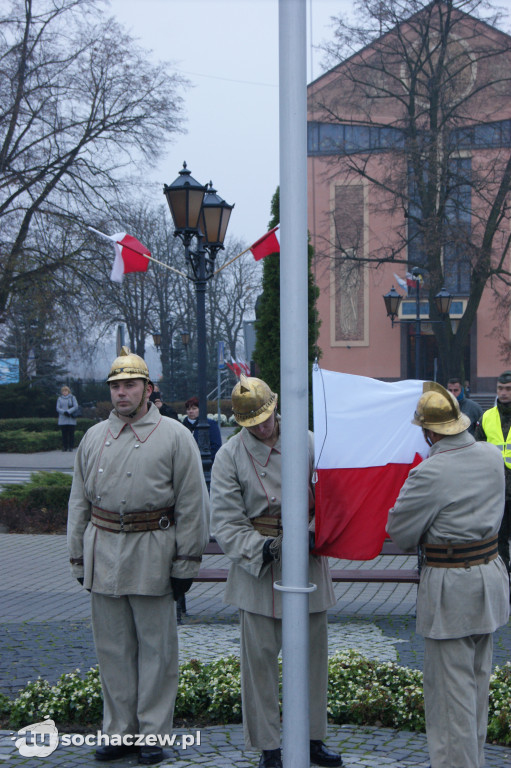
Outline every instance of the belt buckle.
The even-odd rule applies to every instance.
[[[167,515],[163,515],[158,521],[158,525],[161,530],[166,530],[170,528],[171,527],[171,523],[169,518]]]
[[[120,519],[120,532],[124,532],[124,519],[123,512],[121,512],[119,513]]]

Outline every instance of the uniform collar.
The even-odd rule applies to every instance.
[[[113,409],[109,416],[109,432],[114,439],[117,439],[125,428],[133,431],[137,439],[141,442],[145,442],[161,421],[161,415],[158,409],[154,405],[150,404],[147,414],[133,424],[127,423],[120,419]]]
[[[474,437],[466,429],[464,432],[454,435],[448,435],[438,442],[433,445],[430,450],[430,456],[435,454],[467,447],[475,443]]]
[[[263,466],[266,466],[269,460],[271,452],[275,451],[280,454],[281,452],[281,437],[280,430],[277,441],[273,447],[266,445],[251,434],[247,428],[243,428],[240,434],[243,444],[247,451],[257,462]],[[280,422],[280,416],[277,416],[278,421]]]

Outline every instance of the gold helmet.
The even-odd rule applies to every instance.
[[[423,393],[418,402],[412,423],[421,427],[443,435],[452,435],[460,433],[467,429],[470,425],[470,418],[462,413],[457,400],[452,394],[439,384],[435,382],[423,382]]]
[[[122,346],[120,356],[116,358],[113,362],[107,379],[107,383],[118,380],[139,378],[150,382],[149,372],[146,364],[142,357],[130,352],[129,347]]]
[[[267,384],[259,378],[251,377],[247,377],[241,374],[240,379],[233,389],[231,394],[233,412],[236,422],[242,426],[247,427],[255,426],[263,422],[270,417],[276,406],[278,397],[277,394],[273,393]]]

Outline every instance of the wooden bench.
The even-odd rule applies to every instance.
[[[386,582],[399,583],[419,583],[419,574],[417,568],[395,568],[391,569],[375,567],[371,568],[353,568],[331,568],[330,572],[333,582],[340,582],[367,583],[373,582],[382,583]],[[227,578],[228,568],[208,568],[202,568],[194,581],[203,582],[225,582]],[[380,555],[391,556],[410,556],[410,553],[405,553],[401,550],[390,540],[385,540]],[[211,539],[205,550],[204,555],[225,555],[215,539]]]

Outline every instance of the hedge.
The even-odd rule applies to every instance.
[[[68,501],[72,480],[71,475],[61,472],[45,472],[41,471],[32,473],[28,482],[20,484],[5,484],[0,495],[0,523],[7,526],[10,531],[19,533],[26,532],[51,533],[63,530],[66,526]]]
[[[26,418],[14,419],[0,419],[0,452],[11,453],[31,453],[44,451],[59,450],[62,446],[61,432],[56,418]],[[75,430],[75,444],[77,445],[83,436],[84,432],[96,423],[95,419],[79,418],[77,422],[77,426]]]
[[[31,432],[48,432],[53,431],[60,434],[60,428],[57,422],[57,418],[22,417],[14,419],[0,419],[0,436],[5,432],[10,432],[19,430],[23,430]],[[96,423],[96,420],[88,418],[79,418],[77,421],[77,429],[84,432]]]
[[[344,651],[333,656],[329,662],[328,714],[331,722],[338,724],[374,725],[408,731],[425,732],[425,721],[421,671],[389,663],[369,659],[354,651]],[[14,700],[0,699],[0,710],[8,719],[11,728],[19,728],[47,716],[58,722],[85,726],[102,721],[102,696],[98,667],[93,667],[81,678],[80,670],[62,675],[54,686],[40,678],[27,684]],[[207,723],[233,723],[241,721],[240,666],[239,659],[232,656],[207,663],[193,660],[181,665],[175,712],[175,718],[199,721]],[[511,744],[511,663],[507,662],[502,668],[495,667],[490,685],[488,740],[505,745]]]

